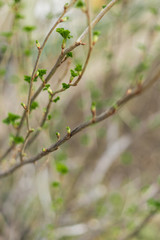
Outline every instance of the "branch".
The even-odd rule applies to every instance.
[[[113,0],[102,10],[101,11],[95,18],[92,22],[91,25],[92,30],[95,26],[104,16],[118,1],[119,0]],[[80,36],[77,40],[77,42],[81,42],[85,37],[87,34],[89,30],[89,28],[88,26],[85,30]]]
[[[22,166],[27,164],[34,163],[50,153],[57,150],[59,146],[63,145],[66,142],[72,137],[81,131],[96,123],[100,122],[110,117],[116,113],[118,109],[132,99],[146,91],[149,87],[146,88],[146,86],[150,86],[151,87],[155,82],[159,80],[160,76],[160,70],[159,68],[157,72],[153,78],[147,84],[145,80],[142,85],[138,85],[136,88],[130,89],[125,93],[123,97],[119,100],[111,107],[109,109],[98,116],[95,117],[95,121],[90,120],[81,124],[72,130],[70,134],[66,134],[63,138],[59,140],[54,144],[42,151],[35,156],[27,159],[24,161],[20,163],[15,164],[14,166],[7,170],[1,173],[0,174],[0,178],[2,178],[11,174],[17,170],[17,169],[22,167]]]

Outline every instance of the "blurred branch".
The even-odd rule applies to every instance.
[[[137,228],[135,228],[135,230],[131,233],[125,237],[123,238],[120,239],[122,240],[129,240],[139,235],[140,231],[146,226],[155,215],[156,213],[157,215],[157,210],[153,211],[151,211],[143,220]]]
[[[149,86],[151,87],[155,82],[159,80],[160,76],[160,69],[158,69],[157,73],[153,76],[149,83],[148,79],[142,84],[132,89],[128,89],[124,96],[119,100],[111,107],[109,109],[98,116],[95,117],[95,121],[90,120],[81,124],[72,130],[69,134],[67,133],[63,138],[59,140],[54,144],[53,144],[49,147],[44,149],[39,153],[35,156],[28,159],[27,159],[21,163],[17,163],[16,165],[5,171],[1,173],[0,174],[0,178],[2,178],[9,175],[14,172],[19,168],[20,168],[24,165],[32,163],[34,163],[45,156],[54,151],[55,151],[72,137],[84,129],[89,127],[96,123],[100,122],[110,117],[116,113],[118,109],[132,99],[141,94],[149,88],[145,86]]]

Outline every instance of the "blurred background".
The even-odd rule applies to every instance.
[[[65,240],[104,240],[119,240],[134,230],[153,209],[155,211],[154,216],[142,229],[140,233],[129,239],[139,240],[160,240],[160,217],[158,213],[159,202],[160,182],[159,174],[160,168],[160,85],[158,81],[152,88],[139,97],[132,100],[124,106],[112,117],[85,130],[63,145],[55,152],[42,159],[36,164],[26,165],[12,175],[0,180],[0,240],[48,240],[52,239]],[[37,139],[26,150],[27,157],[33,156],[56,141],[56,132],[60,132],[62,137],[66,132],[66,126],[73,128],[91,117],[90,107],[92,102],[96,102],[97,115],[107,109],[123,96],[127,89],[134,86],[140,81],[153,74],[160,61],[160,5],[159,0],[148,0],[142,1],[134,0],[124,0],[117,3],[96,26],[94,30],[102,32],[94,48],[86,71],[78,86],[59,94],[60,100],[52,104],[51,111],[51,116],[43,126]],[[12,134],[17,130],[3,123],[9,111],[22,116],[23,109],[20,103],[27,102],[29,84],[24,79],[24,75],[31,76],[37,53],[35,45],[36,40],[42,43],[46,35],[62,11],[65,1],[61,0],[0,0],[0,7],[0,156],[7,149],[10,143]],[[62,82],[68,83],[70,76],[70,69],[74,69],[76,64],[84,64],[88,48],[88,41],[87,37],[83,40],[87,45],[76,48],[73,52],[73,58],[66,61],[58,70],[50,82],[53,91],[59,88]],[[50,71],[61,51],[62,38],[55,30],[47,42],[40,60],[39,68]],[[87,25],[86,16],[82,10],[74,6],[67,14],[69,20],[59,26],[69,30],[74,37],[67,42],[67,46],[76,41]],[[39,127],[48,101],[48,93],[44,90],[37,99],[38,106],[32,113],[30,117],[31,125],[35,128]],[[5,159],[1,161],[0,170],[5,170],[16,163],[15,156],[19,148],[18,144]],[[92,19],[97,15],[104,5],[110,2],[106,0],[91,0],[92,8]],[[149,199],[156,199],[157,205],[148,203]],[[26,125],[22,129],[21,135],[25,137]],[[35,90],[41,83],[39,79],[34,85]]]

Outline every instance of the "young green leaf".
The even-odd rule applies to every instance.
[[[24,81],[28,82],[29,84],[31,80],[31,77],[26,75],[24,77]]]
[[[52,117],[50,113],[47,117],[48,120],[51,120]]]
[[[39,108],[39,106],[38,102],[35,101],[31,103],[30,110],[31,111],[37,108],[38,106]]]
[[[69,88],[71,86],[69,84],[63,83],[62,84],[63,89],[65,89],[65,90]]]
[[[3,124],[4,123],[8,125],[10,124],[14,125],[17,120],[21,118],[20,116],[9,112],[8,115],[8,117],[3,120]]]
[[[70,73],[71,71],[71,75],[74,79],[74,77],[78,76],[78,73],[77,73],[73,70],[71,68]]]
[[[78,73],[82,71],[82,65],[81,64],[77,64],[75,68],[75,71],[79,72]]]
[[[24,75],[24,81],[28,82],[29,84],[31,80],[31,77],[26,75]],[[33,80],[35,83],[37,80],[38,76],[35,76]]]
[[[50,88],[50,84],[45,84],[45,88],[44,86],[43,91],[48,90]]]
[[[68,167],[64,164],[61,162],[57,162],[56,164],[56,168],[59,173],[63,174],[67,174],[68,172]]]
[[[155,209],[155,210],[160,211],[160,201],[153,198],[152,198],[148,200],[148,205],[149,205]]]
[[[55,102],[55,103],[60,100],[60,97],[58,95],[57,98],[56,98],[52,101]]]
[[[84,1],[80,0],[78,0],[75,6],[77,8],[84,8],[85,6],[85,5]]]
[[[24,26],[23,28],[23,32],[24,31],[29,33],[35,30],[37,28],[34,26]]]
[[[71,57],[72,58],[73,57],[73,53],[72,52],[68,52],[66,55],[67,57]]]
[[[4,37],[8,38],[12,37],[13,33],[11,32],[1,32],[0,35]]]
[[[20,144],[24,142],[24,138],[20,136],[14,136],[12,133],[10,136],[10,140],[11,142],[16,144]]]
[[[52,182],[51,186],[55,188],[59,187],[60,185],[60,183],[56,181]]]
[[[56,31],[57,32],[66,40],[71,38],[74,36],[70,35],[70,31],[68,30],[63,29],[65,28],[57,28]]]

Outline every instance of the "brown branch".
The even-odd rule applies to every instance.
[[[17,169],[22,167],[22,166],[27,164],[34,163],[45,156],[52,152],[57,150],[59,146],[60,146],[63,144],[76,134],[83,130],[84,129],[94,124],[102,121],[110,117],[115,114],[120,107],[125,104],[132,99],[141,94],[146,90],[145,85],[146,87],[146,80],[141,86],[137,86],[137,87],[133,89],[129,89],[123,97],[114,104],[115,105],[109,108],[109,109],[98,116],[95,117],[95,121],[93,124],[92,120],[85,122],[81,124],[75,128],[71,131],[70,135],[66,134],[63,138],[59,140],[54,144],[53,144],[49,147],[44,150],[46,151],[42,151],[35,156],[27,159],[24,161],[20,163],[18,163],[14,166],[7,170],[1,173],[0,174],[0,178],[2,178],[11,174],[17,170]],[[154,81],[158,81],[160,77],[160,68],[156,75],[152,78],[150,82],[151,82],[150,87],[156,82]]]

